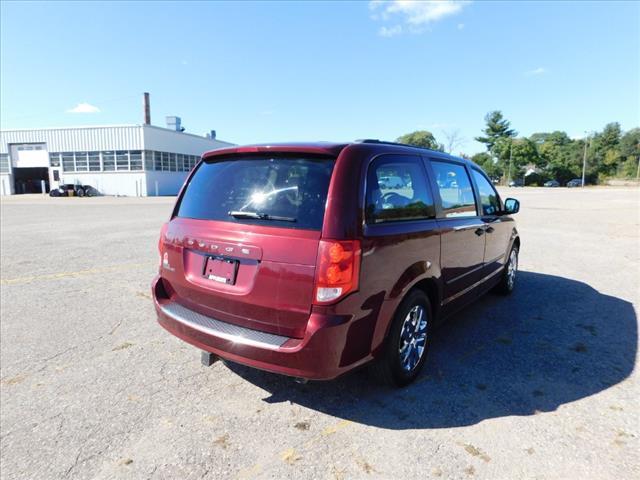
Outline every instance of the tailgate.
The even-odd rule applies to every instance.
[[[188,308],[222,321],[283,336],[299,338],[304,336],[312,305],[315,269],[327,192],[334,160],[270,155],[247,158],[243,157],[202,162],[189,181],[161,240],[166,259],[161,268],[161,275],[174,292],[174,300]]]

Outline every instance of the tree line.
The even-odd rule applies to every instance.
[[[583,160],[586,164],[585,175],[585,183],[603,183],[611,178],[626,179],[636,179],[639,171],[640,159],[640,127],[623,132],[618,122],[606,124],[603,129],[580,139],[572,139],[563,131],[533,133],[530,137],[520,137],[500,111],[491,111],[485,117],[485,127],[475,140],[486,145],[486,151],[471,156],[460,154],[466,158],[470,158],[482,167],[491,178],[505,183],[511,179],[526,177],[526,185],[540,185],[548,180],[556,180],[563,185],[568,181],[582,176]],[[396,140],[399,142],[451,153],[462,141],[458,131],[444,132],[445,143],[440,143],[432,133],[425,130],[421,130],[401,136]]]

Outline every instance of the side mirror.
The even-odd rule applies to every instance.
[[[506,214],[514,214],[518,213],[520,208],[520,204],[519,201],[513,198],[507,198],[504,203],[504,211],[502,211]]]

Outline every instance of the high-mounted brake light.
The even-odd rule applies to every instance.
[[[314,303],[319,305],[331,303],[351,292],[357,290],[359,279],[359,272],[361,255],[360,242],[356,240],[352,241],[320,240],[316,270]]]

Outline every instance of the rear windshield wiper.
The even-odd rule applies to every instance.
[[[229,216],[236,218],[248,218],[264,220],[279,221],[296,222],[296,219],[292,217],[288,217],[271,215],[264,213],[260,212],[240,211],[228,211]]]

